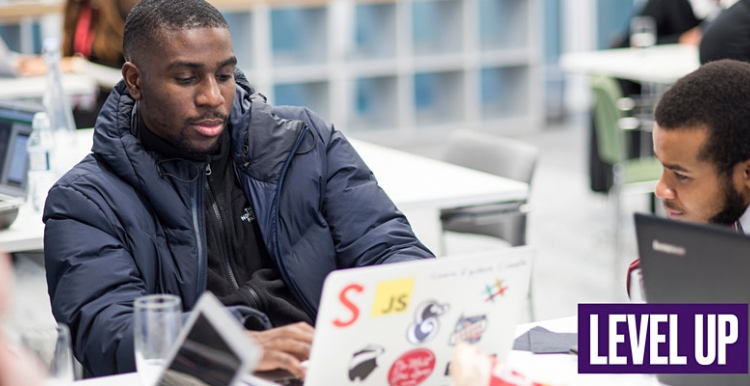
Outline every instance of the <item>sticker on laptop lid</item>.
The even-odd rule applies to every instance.
[[[461,316],[456,323],[453,334],[451,336],[449,342],[450,345],[454,345],[460,341],[466,342],[472,344],[477,342],[480,340],[487,328],[488,322],[485,314],[466,317]]]
[[[415,386],[420,384],[426,380],[432,373],[436,364],[436,358],[433,352],[427,349],[419,348],[410,351],[402,355],[394,362],[389,371],[388,376],[388,381],[390,386]]]
[[[496,279],[493,283],[485,285],[485,302],[494,302],[496,297],[504,297],[509,288],[502,279]]]
[[[406,312],[408,309],[414,284],[414,278],[403,279],[379,282],[377,285],[372,311],[372,317],[396,314]]]
[[[377,345],[371,344],[359,351],[355,352],[349,362],[349,370],[348,375],[351,382],[357,380],[360,382],[364,381],[378,366],[377,362],[377,358],[385,352],[384,348]]]
[[[444,314],[450,307],[448,303],[441,304],[433,300],[429,300],[419,305],[415,310],[414,320],[409,326],[407,330],[407,340],[413,344],[418,344],[429,340],[435,336],[439,330],[440,325],[438,317]]]
[[[361,293],[364,291],[364,287],[360,284],[354,283],[343,288],[339,294],[339,301],[345,308],[349,310],[349,314],[344,317],[338,317],[332,322],[335,327],[339,327],[341,328],[350,326],[358,320],[360,312],[359,307],[354,303],[350,297],[357,293]]]

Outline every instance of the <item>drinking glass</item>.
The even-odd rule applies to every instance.
[[[158,294],[141,297],[135,300],[134,321],[134,344],[137,370],[145,386],[151,386],[155,384],[172,346],[177,339],[181,325],[181,299],[174,295]]]
[[[67,386],[72,385],[74,381],[73,363],[71,345],[71,339],[68,327],[64,323],[55,325],[40,327],[31,327],[20,332],[20,343],[26,350],[37,358],[47,372],[47,381],[44,385]]]
[[[653,46],[656,42],[656,25],[654,19],[649,16],[639,16],[631,19],[630,42],[631,47],[636,48],[647,48]]]

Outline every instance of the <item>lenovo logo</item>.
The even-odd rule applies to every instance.
[[[661,242],[655,239],[654,239],[652,243],[652,249],[655,251],[673,255],[684,256],[687,250],[683,247]]]

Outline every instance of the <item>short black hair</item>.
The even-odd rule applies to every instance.
[[[699,159],[711,161],[720,173],[730,173],[735,165],[750,158],[750,64],[734,60],[725,59],[708,63],[680,79],[663,94],[655,109],[654,118],[659,127],[668,130],[704,129],[708,130],[708,137],[699,154]]]
[[[126,61],[132,61],[134,53],[140,50],[149,50],[159,46],[156,40],[162,38],[161,31],[175,31],[204,28],[220,28],[229,29],[227,22],[221,13],[213,6],[204,0],[142,0],[133,7],[125,22],[123,37],[123,55]]]

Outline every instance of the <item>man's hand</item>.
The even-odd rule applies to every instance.
[[[298,377],[304,379],[305,375],[305,369],[301,364],[302,361],[309,359],[314,331],[313,327],[304,321],[298,323],[263,331],[247,331],[262,347],[264,351],[261,361],[256,369],[258,371],[265,371],[277,369],[281,369],[286,370]]]
[[[702,38],[702,32],[700,26],[697,26],[687,31],[680,35],[679,40],[679,44],[686,44],[695,46],[699,46]]]

